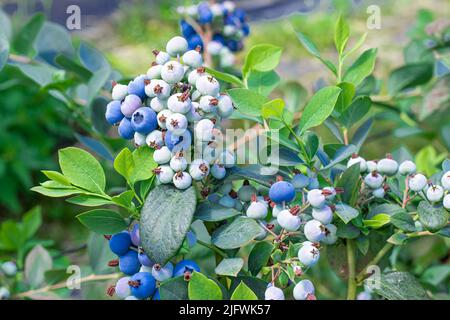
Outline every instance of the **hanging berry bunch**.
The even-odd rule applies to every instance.
[[[185,38],[177,36],[168,41],[165,51],[154,50],[155,61],[145,75],[138,76],[127,85],[114,83],[112,94],[113,101],[108,104],[105,117],[111,125],[118,125],[118,134],[125,139],[133,139],[137,147],[147,145],[154,149],[153,160],[159,165],[154,171],[161,184],[173,183],[178,189],[186,189],[192,185],[192,181],[200,181],[211,175],[218,180],[225,177],[226,169],[234,166],[235,161],[233,153],[226,150],[213,152],[213,156],[206,157],[206,153],[202,151],[199,158],[190,159],[192,145],[199,146],[202,150],[214,148],[214,142],[220,139],[220,121],[230,116],[233,111],[233,104],[228,95],[220,93],[220,83],[202,67],[203,61],[199,46],[190,50]]]
[[[188,45],[190,49],[195,49],[198,45],[205,49],[206,56],[209,60],[210,56],[217,62],[216,65],[222,68],[231,68],[235,62],[234,53],[242,50],[244,46],[243,41],[250,33],[250,28],[247,22],[247,16],[244,10],[237,8],[231,0],[217,3],[201,2],[200,4],[187,7],[179,7],[178,12],[186,18],[180,20],[180,25],[182,34],[188,41]]]

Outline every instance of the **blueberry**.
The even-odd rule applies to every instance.
[[[7,261],[2,264],[0,268],[6,276],[7,276],[11,277],[16,275],[17,271],[17,266],[15,262],[11,261]]]
[[[281,289],[270,284],[267,288],[265,292],[265,300],[285,300],[285,297],[283,292],[282,289]]]
[[[125,117],[130,118],[134,112],[142,106],[142,101],[140,97],[136,95],[128,95],[125,99],[121,105],[121,111]]]
[[[166,46],[166,49],[167,53],[173,57],[178,57],[176,56],[181,55],[188,50],[188,44],[185,38],[178,36],[176,36],[169,40]]]
[[[198,34],[197,33],[193,27],[188,23],[184,20],[182,19],[180,22],[181,34],[182,32],[183,37],[187,39],[192,36],[196,34]]]
[[[222,34],[214,34],[212,40],[220,43],[223,45],[225,45],[225,39]]]
[[[171,278],[173,274],[173,263],[169,262],[163,267],[158,264],[153,265],[152,270],[152,276],[157,280],[161,282]]]
[[[146,272],[140,272],[133,275],[130,279],[129,284],[131,288],[132,295],[139,299],[146,299],[153,295],[156,289],[156,281],[150,273]]]
[[[224,165],[218,164],[216,163],[212,165],[211,169],[211,173],[213,177],[219,180],[223,179],[224,178],[226,174],[226,170]]]
[[[130,82],[128,86],[128,94],[133,95],[135,95],[143,99],[146,97],[145,90],[145,84],[146,76],[144,75],[140,75]]]
[[[190,148],[192,140],[191,135],[191,133],[187,130],[182,134],[184,135],[178,136],[174,135],[169,131],[166,132],[164,140],[166,145],[172,153],[175,153],[179,151],[187,150]]]
[[[130,234],[131,241],[133,245],[138,246],[140,245],[140,238],[139,227],[139,223],[135,223],[133,226],[131,231]]]
[[[263,219],[267,216],[268,212],[268,208],[266,204],[260,201],[258,201],[255,195],[253,195],[251,204],[249,206],[246,211],[246,215],[250,218],[255,219]]]
[[[5,287],[0,287],[0,300],[6,300],[10,298],[10,294],[9,290]]]
[[[190,174],[186,172],[177,172],[173,177],[172,181],[176,188],[182,190],[189,188],[192,184],[192,178]]]
[[[121,256],[128,252],[130,247],[132,243],[130,235],[127,231],[124,231],[117,234],[113,235],[109,241],[110,250],[115,254],[119,256]]]
[[[367,165],[366,160],[356,154],[353,154],[351,158],[349,160],[347,164],[347,168],[348,168],[357,163],[359,163],[360,167],[360,172],[364,172],[367,171]]]
[[[442,185],[444,189],[449,190],[450,190],[450,171],[445,172],[441,179],[441,185]]]
[[[407,160],[403,162],[402,162],[399,167],[399,173],[402,175],[410,175],[415,173],[416,171],[416,166],[414,162]]]
[[[112,125],[116,125],[120,123],[120,122],[124,117],[124,116],[121,111],[121,102],[119,101],[112,101],[107,105],[106,110],[105,117],[108,123]]]
[[[137,252],[133,250],[129,250],[128,252],[123,255],[119,257],[119,267],[120,271],[127,275],[132,275],[138,272],[141,266],[138,258],[138,254]]]
[[[233,39],[229,39],[231,40],[227,40],[225,44],[232,52],[236,52],[242,50],[243,46],[242,42],[240,41],[235,40]]]
[[[233,13],[234,16],[242,23],[244,23],[245,22],[247,17],[246,13],[243,9],[239,8],[236,8]]]
[[[167,165],[163,165],[154,170],[156,171],[155,172],[158,182],[162,184],[167,184],[172,183],[174,174],[175,174],[171,167]]]
[[[241,29],[243,33],[244,36],[248,36],[250,33],[250,26],[246,23],[244,24],[243,24]]]
[[[294,175],[291,182],[295,189],[299,189],[300,190],[308,186],[309,182],[309,178],[306,176],[300,173],[298,173]]]
[[[441,186],[437,185],[431,185],[428,189],[426,193],[427,199],[431,202],[436,202],[441,201],[444,195],[444,190]]]
[[[298,252],[298,257],[299,261],[306,267],[310,267],[313,266],[319,261],[320,257],[320,252],[317,248],[312,242],[306,241],[304,241]]]
[[[115,293],[119,298],[124,299],[129,296],[130,296],[131,292],[131,291],[130,287],[128,283],[130,279],[130,277],[123,277],[118,280],[115,286]]]
[[[124,139],[129,140],[133,139],[134,137],[135,132],[132,126],[130,119],[127,118],[123,118],[120,123],[118,127],[118,133],[120,137]]]
[[[293,291],[294,299],[297,300],[316,300],[316,296],[315,298],[314,293],[315,291],[314,286],[310,280],[303,280],[296,284]]]
[[[203,2],[198,5],[198,22],[203,25],[211,23],[213,19],[213,14],[209,7],[209,5],[207,2]]]
[[[289,202],[291,202],[295,197],[295,190],[294,186],[290,183],[285,181],[278,181],[271,186],[269,190],[269,196],[272,201],[276,203]]]
[[[197,34],[193,35],[188,38],[188,49],[190,50],[194,50],[198,47],[202,48],[203,50],[203,41],[199,35]]]
[[[426,187],[427,183],[427,179],[424,175],[420,174],[415,174],[411,176],[409,182],[409,187],[412,191],[419,192],[423,190]]]
[[[356,299],[359,300],[370,300],[372,299],[371,294],[372,293],[365,291],[363,291],[358,294]]]
[[[144,134],[148,134],[156,129],[158,124],[157,123],[156,114],[151,108],[145,107],[141,107],[133,113],[131,120],[132,126],[135,131]]]
[[[331,224],[324,225],[327,230],[327,232],[325,232],[325,238],[321,241],[324,243],[330,245],[336,243],[337,239],[338,239],[336,234],[337,230],[337,228],[335,225]]]
[[[309,182],[307,189],[311,190],[314,189],[318,189],[319,187],[319,182],[317,178],[311,178],[310,177]]]
[[[175,267],[173,273],[173,277],[181,276],[185,274],[185,272],[187,272],[191,273],[195,271],[198,272],[200,272],[200,268],[197,263],[191,260],[181,260]]]
[[[286,210],[283,210],[277,214],[277,221],[281,227],[285,229],[290,232],[293,232],[299,229],[301,224],[301,220],[299,216],[297,215],[298,211],[298,206],[295,206],[289,210],[285,209]]]
[[[374,171],[370,173],[364,178],[364,182],[369,188],[373,189],[377,189],[381,187],[383,183],[384,179],[382,175],[379,174],[375,171]]]
[[[450,194],[448,194],[444,197],[443,201],[443,205],[445,209],[450,210]]]
[[[319,242],[324,239],[327,231],[325,227],[320,221],[316,220],[310,220],[305,224],[304,228],[304,232],[305,236],[309,241],[314,242]]]
[[[377,164],[377,169],[379,172],[388,176],[392,176],[396,174],[398,170],[399,166],[397,162],[395,160],[394,161],[390,155],[387,155],[385,159],[380,160]]]
[[[140,248],[138,253],[138,257],[139,261],[143,266],[152,267],[154,264],[143,250],[143,249]]]
[[[312,210],[312,214],[313,218],[319,221],[324,224],[330,224],[333,218],[333,212],[329,206],[326,205],[321,208],[313,208]]]

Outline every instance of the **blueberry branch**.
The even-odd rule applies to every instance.
[[[347,300],[355,300],[356,294],[356,286],[357,284],[355,276],[356,272],[356,266],[355,255],[354,244],[353,240],[348,240],[347,243],[347,251],[348,273],[348,281],[347,296]]]
[[[367,278],[367,270],[370,266],[375,265],[391,250],[394,245],[390,243],[386,243],[385,245],[378,253],[363,269],[356,277],[356,281],[357,283],[361,283],[363,281]]]

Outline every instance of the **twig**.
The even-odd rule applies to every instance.
[[[386,254],[392,249],[393,245],[394,244],[389,243],[386,243],[385,245],[378,253],[362,270],[356,277],[356,279],[357,283],[361,283],[365,278],[367,271],[368,268],[373,265],[377,265],[377,264],[384,256]]]
[[[43,293],[67,287],[67,280],[59,283],[38,289],[26,291],[13,297],[17,299],[22,298],[28,298],[40,293]],[[89,282],[98,281],[111,280],[116,279],[122,276],[122,273],[113,273],[115,274],[99,275],[91,274],[91,275],[81,278],[74,283],[79,284]]]
[[[224,258],[228,258],[228,255],[223,251],[213,245],[207,243],[197,239],[197,243],[207,248],[208,248],[218,254]]]

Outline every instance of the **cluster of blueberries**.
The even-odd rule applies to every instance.
[[[247,16],[244,10],[237,8],[232,1],[225,1],[221,3],[214,3],[202,2],[199,4],[186,7],[179,7],[178,12],[182,15],[189,17],[198,27],[202,29],[201,32],[205,34],[211,32],[212,39],[206,45],[206,51],[214,57],[219,58],[219,63],[222,68],[226,68],[231,67],[234,63],[235,58],[233,53],[237,52],[243,49],[243,39],[248,36],[250,32],[250,28],[247,22]],[[183,19],[180,24],[182,35],[188,40],[189,48],[194,49],[198,46],[204,47],[202,38],[192,24]]]
[[[14,277],[16,274],[18,270],[16,263],[12,261],[7,261],[0,264],[0,275],[7,277]],[[0,300],[6,300],[10,298],[10,292],[7,286],[0,286]]]
[[[154,160],[159,166],[155,171],[159,182],[163,184],[173,183],[178,189],[187,189],[195,181],[203,180],[210,174],[217,179],[223,179],[226,174],[226,169],[235,166],[235,154],[227,150],[218,150],[217,143],[221,136],[220,126],[221,120],[230,117],[234,109],[232,101],[228,95],[220,93],[220,83],[202,67],[203,59],[199,47],[190,51],[186,38],[176,36],[167,43],[166,52],[154,50],[155,60],[146,75],[139,75],[127,85],[114,84],[112,91],[113,102],[108,103],[105,116],[110,125],[118,125],[118,134],[125,139],[133,139],[137,147],[147,145],[155,149],[153,156]],[[191,158],[186,156],[194,144],[197,149],[201,148],[201,157],[188,162]]]
[[[119,279],[115,285],[108,288],[107,292],[111,297],[115,294],[118,298],[128,300],[141,300],[145,299],[160,300],[159,283],[163,282],[174,277],[183,276],[186,281],[188,281],[193,271],[200,271],[200,267],[193,260],[182,260],[174,266],[170,261],[164,266],[152,262],[140,246],[139,224],[135,223],[130,231],[126,230],[110,237],[108,235],[110,250],[119,257],[118,259],[110,261],[109,265],[113,267],[118,266],[120,271],[126,275]],[[187,236],[187,241],[190,247],[196,243],[196,236],[190,231]]]
[[[364,183],[370,191],[374,198],[383,198],[388,190],[388,186],[385,182],[387,178],[399,174],[407,177],[407,182],[409,190],[413,191],[423,198],[432,203],[438,203],[442,201],[443,206],[450,211],[450,171],[446,172],[441,179],[441,184],[433,184],[425,175],[416,172],[417,168],[415,163],[409,160],[404,161],[400,164],[391,157],[390,153],[383,159],[376,161],[372,160],[368,161],[354,153],[348,162],[347,167],[360,163],[360,173],[365,174]]]

